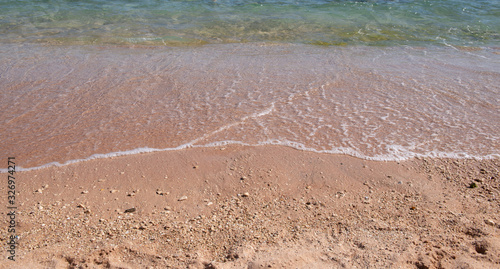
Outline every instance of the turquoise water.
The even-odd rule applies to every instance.
[[[185,45],[258,42],[278,42],[323,45],[361,45],[380,46],[437,44],[463,46],[500,46],[500,0],[486,0],[386,1],[379,0],[365,1],[284,0],[278,1],[265,0],[259,1],[202,0],[182,1],[106,1],[102,0],[86,1],[58,1],[52,0],[32,1],[0,1],[0,43],[23,42],[57,44],[112,44]]]

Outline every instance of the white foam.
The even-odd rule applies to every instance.
[[[299,150],[319,153],[347,155],[363,159],[377,161],[402,161],[414,158],[443,158],[466,159],[474,159],[479,160],[500,158],[500,154],[491,154],[484,156],[479,156],[463,152],[449,152],[433,151],[423,154],[411,151],[406,147],[398,145],[388,145],[387,148],[390,153],[373,156],[368,156],[352,148],[344,147],[334,147],[328,150],[320,150],[310,147],[298,142],[285,140],[281,141],[276,139],[271,139],[254,144],[231,140],[213,142],[202,145],[195,145],[190,142],[171,148],[165,148],[161,149],[144,147],[131,150],[114,152],[103,154],[94,154],[86,158],[70,160],[63,163],[57,162],[52,162],[39,166],[27,168],[16,167],[16,171],[29,171],[42,169],[55,166],[60,167],[91,160],[117,157],[122,156],[148,153],[181,150],[188,148],[210,148],[231,145],[256,146],[273,145],[285,146]],[[0,173],[7,173],[8,169],[0,169]]]
[[[94,154],[86,158],[76,159],[67,161],[62,163],[58,162],[53,162],[39,166],[33,167],[28,168],[16,167],[16,171],[28,171],[41,169],[50,167],[55,166],[60,167],[76,163],[97,159],[111,158],[120,156],[131,155],[164,151],[170,151],[179,150],[191,147],[193,146],[191,144],[187,143],[174,148],[170,148],[160,149],[144,147],[131,150],[114,152],[109,153],[105,154]],[[6,169],[0,169],[0,173],[5,173],[9,171]]]
[[[210,133],[206,134],[203,136],[193,140],[192,141],[187,144],[189,144],[193,145],[210,137],[225,130],[229,129],[233,127],[241,124],[245,122],[247,119],[252,118],[256,118],[264,116],[270,114],[274,109],[274,102],[273,102],[270,107],[259,113],[255,113],[248,116],[243,117],[240,121],[225,125]]]

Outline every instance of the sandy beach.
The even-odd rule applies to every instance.
[[[69,165],[15,173],[17,194],[16,233],[19,237],[14,261],[2,259],[0,268],[500,268],[500,160],[432,159],[419,158],[400,162],[374,162],[343,155],[323,154],[301,151],[281,146],[263,146],[251,147],[234,145],[225,147],[196,148],[92,160]],[[2,209],[1,244],[6,246],[8,220],[7,211]],[[7,198],[3,194],[0,205],[3,209],[7,207]],[[2,184],[1,190],[5,195],[8,184]]]

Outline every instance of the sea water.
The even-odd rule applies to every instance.
[[[259,42],[286,42],[323,45],[375,45],[382,46],[444,44],[467,46],[498,45],[499,32],[500,0],[365,0],[361,1],[341,0],[266,0],[255,1],[236,0],[220,0],[136,1],[126,0],[108,1],[104,0],[82,1],[56,0],[37,0],[14,1],[2,0],[0,4],[0,41],[5,42],[28,42],[50,44],[128,44],[183,45]]]
[[[188,147],[209,147],[230,144],[256,145],[275,144],[324,153],[341,153],[372,160],[399,160],[419,156],[466,158],[492,158],[500,156],[500,1],[216,1],[0,1],[0,153],[15,157],[23,168],[32,168],[63,164],[86,159],[161,150],[178,150]]]

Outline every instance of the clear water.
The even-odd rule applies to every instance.
[[[340,153],[373,160],[399,160],[419,156],[466,158],[498,158],[500,154],[500,90],[499,1],[216,1],[0,1],[0,156],[15,156],[20,167],[33,168],[94,158],[161,150],[177,150],[189,147],[208,147],[233,143],[249,145],[278,144],[305,150],[329,153]],[[0,163],[1,172],[5,170],[6,163]]]
[[[84,1],[53,0],[39,1],[4,1],[0,2],[0,42],[32,42],[54,44],[139,44],[162,45],[191,45],[213,43],[270,42],[286,42],[325,45],[368,45],[385,46],[404,45],[449,44],[460,46],[498,46],[500,25],[500,0],[375,0],[359,1],[337,0],[330,1],[322,0],[241,1],[225,0],[156,1],[108,1],[104,0]]]

